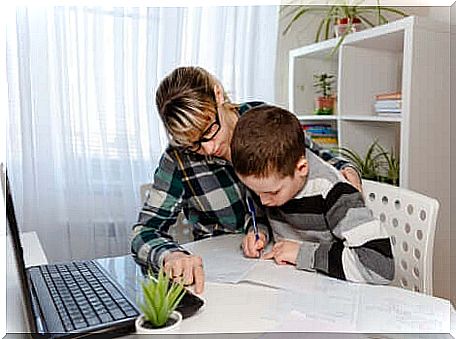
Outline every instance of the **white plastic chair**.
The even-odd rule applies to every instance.
[[[390,236],[393,247],[393,255],[395,259],[395,276],[392,284],[411,290],[428,294],[432,294],[432,277],[433,271],[432,267],[434,239],[439,204],[437,200],[409,190],[386,184],[371,181],[363,180],[363,192],[367,206],[372,212],[374,216],[380,219]]]

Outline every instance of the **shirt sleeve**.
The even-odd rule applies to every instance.
[[[160,160],[159,165],[155,172],[153,184],[149,194],[139,214],[138,221],[133,227],[131,237],[131,250],[133,255],[138,262],[145,265],[151,265],[154,269],[158,269],[161,265],[166,254],[176,251],[190,253],[177,244],[168,233],[170,226],[175,224],[182,205],[183,187],[179,172],[175,161],[168,152],[165,152]]]
[[[318,243],[308,242],[303,242],[298,253],[297,268],[316,270],[337,278],[359,282],[378,284],[389,284],[394,276],[394,263],[390,239],[380,221],[372,217],[364,202],[362,194],[348,183],[337,183],[330,191],[326,198],[326,213],[325,217],[327,225],[333,237],[332,241]]]

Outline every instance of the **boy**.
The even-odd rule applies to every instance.
[[[292,113],[274,106],[262,105],[250,110],[240,118],[234,132],[231,144],[232,162],[240,180],[257,195],[263,205],[266,216],[259,215],[258,219],[260,239],[256,242],[254,232],[250,230],[243,240],[244,254],[249,257],[257,257],[268,240],[268,222],[271,228],[275,244],[270,252],[263,255],[263,259],[273,259],[279,264],[292,264],[301,269],[320,272],[340,279],[378,284],[389,284],[394,277],[394,265],[389,237],[379,221],[373,218],[365,206],[362,194],[351,185],[332,167],[310,152],[306,152],[304,133],[298,120]]]

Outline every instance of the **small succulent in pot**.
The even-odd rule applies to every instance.
[[[150,269],[145,279],[141,284],[143,295],[143,301],[137,303],[143,314],[137,320],[136,324],[138,332],[142,332],[137,327],[141,327],[144,331],[165,328],[174,325],[182,320],[181,314],[175,310],[185,294],[185,289],[182,283],[171,281],[161,267],[156,278]]]

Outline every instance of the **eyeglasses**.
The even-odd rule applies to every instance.
[[[201,146],[202,143],[211,141],[217,134],[219,131],[221,127],[217,108],[216,106],[215,113],[215,121],[202,133],[202,137],[197,141],[192,143],[192,145],[185,147],[185,149],[190,151],[195,152],[199,151],[202,145]]]

